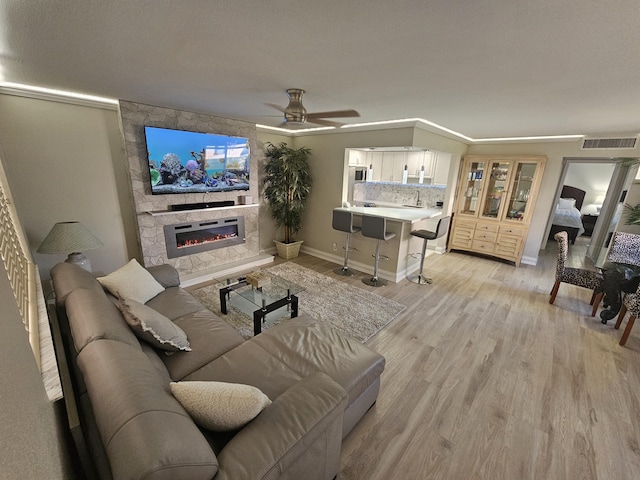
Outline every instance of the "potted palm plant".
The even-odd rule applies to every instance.
[[[277,227],[284,227],[284,241],[274,240],[279,256],[288,259],[298,255],[302,241],[295,241],[295,234],[300,230],[302,214],[311,190],[312,180],[308,159],[310,155],[310,149],[305,147],[294,149],[283,142],[277,145],[267,143],[265,153],[266,157],[264,183],[264,195],[270,207],[272,217],[275,221]]]

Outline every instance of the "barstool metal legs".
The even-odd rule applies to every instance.
[[[432,284],[433,280],[422,275],[426,253],[427,242],[426,238],[423,242],[423,246],[421,256],[420,266],[418,272],[407,276],[407,279],[413,283],[422,284]]]
[[[378,277],[378,267],[380,258],[388,258],[385,256],[380,256],[380,248],[381,240],[377,240],[376,251],[374,256],[375,260],[374,267],[374,272],[373,277],[362,279],[363,283],[367,284],[367,285],[375,287],[379,287],[387,285],[387,281]]]
[[[342,267],[334,269],[334,273],[343,276],[352,276],[357,272],[348,267],[349,251],[357,251],[357,249],[350,247],[350,238],[351,234],[347,232],[346,238],[346,242],[344,247],[345,251],[344,262]]]

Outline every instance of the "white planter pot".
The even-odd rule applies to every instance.
[[[284,243],[279,241],[273,240],[276,245],[278,256],[285,259],[289,259],[297,257],[299,254],[300,248],[303,242],[304,241],[298,241],[290,243]]]

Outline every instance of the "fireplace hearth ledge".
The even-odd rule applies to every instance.
[[[226,264],[219,267],[202,270],[181,276],[181,287],[185,288],[215,279],[222,279],[233,275],[237,273],[244,272],[253,268],[270,263],[274,262],[274,255],[262,254],[257,256]]]

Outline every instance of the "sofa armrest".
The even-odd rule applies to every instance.
[[[218,456],[219,470],[214,480],[287,478],[311,480],[335,478],[339,469],[343,412],[347,403],[346,391],[325,373],[314,372],[290,388],[280,396],[256,418],[235,435]]]
[[[158,265],[152,266],[146,268],[149,273],[165,288],[174,287],[180,286],[180,280],[178,271],[171,265],[167,264]]]

